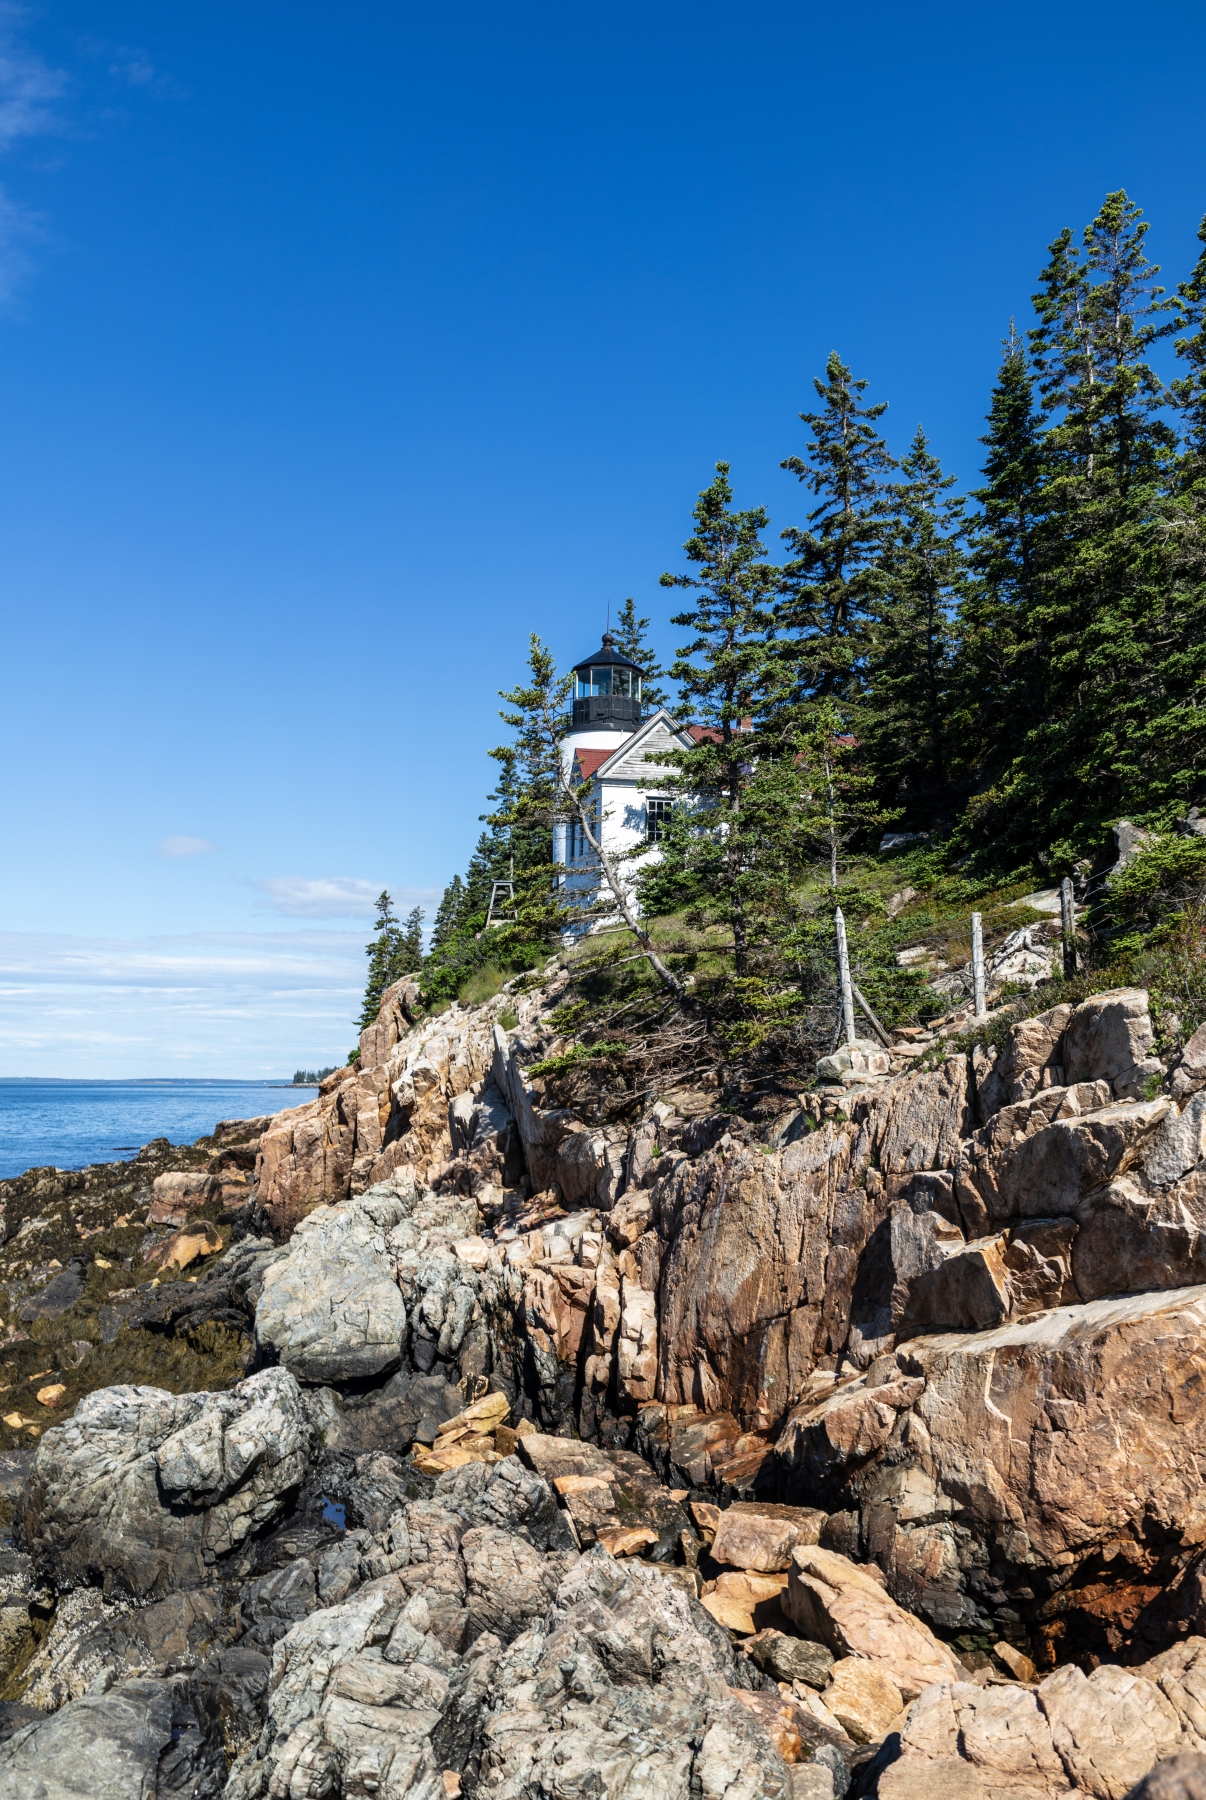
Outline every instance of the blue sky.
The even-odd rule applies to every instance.
[[[672,646],[660,570],[677,565],[694,496],[724,456],[743,503],[765,502],[778,529],[801,518],[803,497],[777,464],[801,446],[811,378],[834,346],[889,404],[888,436],[900,450],[921,421],[948,468],[970,481],[1000,338],[1027,307],[1046,245],[1064,223],[1079,230],[1109,189],[1124,185],[1152,219],[1151,247],[1173,283],[1188,271],[1206,198],[1206,16],[1201,7],[868,5],[445,5],[59,2],[0,11],[0,576],[4,857],[0,869],[0,1074],[261,1076],[347,1054],[373,893],[430,905],[473,846],[498,731],[496,689],[515,678],[532,628],[572,661],[595,644],[608,606],[632,593]]]

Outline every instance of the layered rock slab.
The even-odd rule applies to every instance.
[[[878,1775],[879,1800],[927,1800],[938,1794],[960,1800],[1067,1800],[1087,1794],[1098,1800],[1124,1800],[1133,1793],[1161,1800],[1189,1800],[1193,1786],[1176,1787],[1174,1762],[1182,1762],[1187,1784],[1204,1747],[1202,1697],[1206,1640],[1193,1639],[1135,1669],[1103,1664],[1087,1676],[1076,1666],[1063,1667],[1033,1688],[1004,1684],[984,1688],[967,1682],[934,1684],[919,1696],[900,1728],[898,1749]]]
[[[942,1334],[914,1340],[819,1405],[794,1413],[777,1446],[789,1487],[826,1502],[833,1513],[857,1512],[863,1541],[877,1553],[898,1597],[947,1628],[988,1623],[986,1612],[1010,1589],[1030,1585],[1037,1607],[1069,1586],[1069,1573],[1112,1542],[1197,1544],[1206,1525],[1206,1501],[1199,1472],[1206,1445],[1206,1287],[1067,1306],[979,1334]],[[1049,1616],[1064,1603],[1051,1599]]]

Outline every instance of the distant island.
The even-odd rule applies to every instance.
[[[326,1076],[334,1071],[335,1065],[330,1065],[316,1071],[296,1070],[292,1079],[292,1086],[317,1086]]]

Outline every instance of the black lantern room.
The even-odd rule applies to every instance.
[[[576,729],[592,726],[628,731],[635,730],[642,720],[641,668],[616,649],[612,635],[605,632],[600,650],[573,667],[574,683],[572,727]]]

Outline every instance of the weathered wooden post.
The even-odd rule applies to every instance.
[[[1076,974],[1075,911],[1072,881],[1066,876],[1060,884],[1063,965],[1063,971],[1066,978]]]
[[[843,1025],[846,1042],[852,1045],[856,1039],[853,994],[845,922],[842,911],[839,906],[835,912],[835,925]]]
[[[974,1015],[978,1018],[982,1017],[986,1010],[985,971],[982,924],[982,915],[975,911],[971,916],[973,993],[974,997]]]

